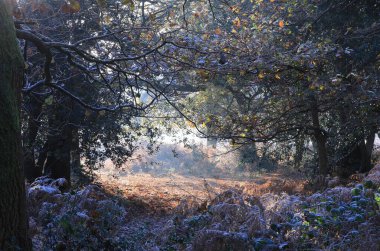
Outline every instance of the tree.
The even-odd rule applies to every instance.
[[[260,142],[269,143],[282,147],[281,142],[288,142],[291,147],[299,149],[290,152],[306,153],[313,152],[321,174],[335,173],[337,164],[346,170],[346,176],[358,170],[365,171],[369,169],[374,136],[379,124],[378,102],[379,98],[378,79],[379,29],[378,21],[379,5],[374,0],[352,1],[253,1],[208,1],[210,7],[201,10],[189,3],[186,9],[188,20],[188,37],[198,42],[194,45],[198,50],[192,55],[182,56],[184,60],[193,60],[194,70],[187,79],[191,80],[194,73],[200,76],[198,82],[216,83],[233,94],[240,93],[238,100],[246,100],[246,109],[236,106],[229,106],[229,109],[213,110],[211,116],[204,114],[200,116],[212,118],[215,130],[202,131],[203,135],[232,140],[236,143]],[[314,143],[310,151],[300,151],[300,143],[305,145],[301,148],[308,148],[305,142],[310,140]],[[196,16],[195,20],[190,17],[192,12]],[[303,158],[298,154],[297,163]],[[353,168],[347,166],[359,165]]]
[[[85,0],[57,3],[51,0],[44,1],[21,1],[20,11],[29,22],[20,21],[17,30],[17,35],[23,42],[25,60],[28,64],[27,80],[23,89],[25,113],[28,119],[24,126],[25,168],[28,180],[32,180],[43,173],[55,178],[63,176],[70,181],[70,163],[69,152],[81,145],[80,153],[75,153],[85,158],[90,167],[101,164],[107,157],[119,164],[129,156],[134,148],[133,142],[142,126],[133,119],[145,115],[146,111],[165,94],[170,95],[182,85],[176,79],[176,74],[181,68],[172,69],[167,59],[161,55],[177,48],[171,41],[174,37],[171,32],[174,28],[167,24],[172,22],[172,8],[179,1],[159,1],[154,3],[154,9],[149,1],[141,1],[138,5],[131,1],[89,1]],[[34,22],[29,20],[46,20],[52,13],[56,13],[54,20]],[[75,134],[75,147],[72,139]],[[146,130],[150,135],[153,130]]]
[[[0,0],[0,104],[1,108],[0,113],[0,185],[0,250],[31,250],[31,244],[28,238],[27,229],[27,220],[25,190],[24,179],[20,161],[21,153],[21,145],[20,114],[19,109],[20,101],[21,87],[23,80],[23,71],[24,65],[16,37],[13,21],[10,12],[11,6],[8,1]]]

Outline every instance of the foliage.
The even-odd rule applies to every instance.
[[[34,28],[28,22],[19,24],[18,37],[25,40],[24,55],[27,60],[28,79],[24,88],[26,107],[30,120],[25,127],[25,135],[34,130],[30,125],[38,115],[38,139],[31,138],[25,142],[26,148],[42,149],[46,134],[61,133],[62,125],[72,131],[78,131],[79,139],[75,144],[82,146],[81,154],[92,167],[110,157],[119,165],[137,148],[133,143],[143,132],[150,138],[152,130],[158,132],[163,127],[172,127],[171,123],[158,126],[139,117],[182,117],[188,121],[187,126],[193,127],[199,134],[212,140],[231,140],[231,144],[237,146],[263,144],[264,149],[273,148],[280,153],[277,160],[281,162],[285,160],[299,168],[303,165],[313,166],[318,160],[319,172],[324,175],[333,172],[345,177],[358,170],[367,171],[371,168],[370,158],[374,137],[378,127],[378,53],[378,6],[375,1],[253,1],[155,1],[69,1],[55,5],[52,0],[22,2],[18,11],[28,19],[38,20],[39,26]],[[42,109],[34,114],[33,99],[37,99]],[[53,23],[44,19],[53,13],[57,16]],[[265,157],[266,151],[255,150],[258,157]],[[66,116],[55,114],[59,108],[65,110]],[[283,151],[282,142],[290,149]]]
[[[126,211],[119,203],[108,196],[96,185],[90,185],[80,190],[62,194],[58,189],[57,182],[45,178],[33,183],[29,189],[29,194],[28,199],[31,205],[30,212],[31,232],[33,236],[34,246],[35,249],[62,249],[71,250],[79,248],[90,249],[105,248],[103,249],[123,250],[126,244],[121,239],[113,237],[120,232],[120,229],[125,223]]]
[[[327,196],[319,199],[312,204],[306,203],[303,206],[303,212],[290,218],[289,222],[277,225],[273,225],[272,228],[279,229],[284,229],[284,227],[292,227],[288,231],[297,231],[297,243],[296,248],[303,249],[314,248],[318,242],[318,248],[327,249],[348,249],[346,248],[360,249],[360,243],[363,238],[369,238],[368,234],[372,235],[376,229],[376,216],[379,209],[375,203],[375,195],[372,189],[367,190],[362,184],[359,184],[351,190],[351,201],[344,201]],[[370,225],[375,229],[368,230],[371,232],[359,232],[359,230],[363,230]]]
[[[317,249],[330,250],[349,249],[362,250],[363,246],[376,249],[380,241],[376,233],[379,229],[378,222],[378,216],[379,208],[375,201],[374,188],[366,189],[360,184],[349,190],[348,198],[343,197],[339,190],[345,187],[339,187],[332,190],[327,190],[321,194],[314,194],[308,197],[289,196],[285,194],[278,196],[271,194],[264,195],[258,200],[235,191],[227,191],[217,196],[215,200],[210,202],[208,209],[197,214],[191,215],[179,221],[177,217],[173,219],[174,224],[171,229],[166,244],[170,250],[185,246],[195,248],[194,250],[200,250],[207,246],[212,250],[218,246],[223,251],[234,245],[245,245],[245,249],[264,250],[270,249],[281,250],[296,250]],[[251,221],[251,210],[255,211],[255,217],[265,222],[265,228],[261,227],[255,221]],[[223,208],[223,213],[219,212],[217,208]]]

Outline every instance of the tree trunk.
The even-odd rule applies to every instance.
[[[44,166],[46,161],[48,149],[48,144],[47,140],[46,140],[43,146],[43,148],[39,151],[38,156],[37,163],[36,165],[38,169],[40,169],[43,174],[43,175],[47,175],[47,174],[44,169]]]
[[[47,141],[48,149],[47,153],[46,162],[44,166],[44,173],[49,175],[53,179],[61,178],[65,178],[68,182],[69,186],[70,184],[71,171],[70,164],[70,153],[72,137],[71,136],[71,127],[66,124],[60,133],[53,135],[49,135]]]
[[[19,108],[20,96],[20,90],[23,79],[23,61],[16,38],[13,21],[9,11],[10,7],[5,0],[0,0],[0,108],[0,185],[0,250],[31,250],[31,243],[28,238],[27,231],[27,220],[25,190],[24,179],[20,161],[21,153],[21,141],[20,118]]]
[[[71,170],[74,171],[79,171],[81,167],[80,158],[80,151],[79,138],[79,134],[77,126],[75,129],[74,127],[72,131],[71,154]]]
[[[369,134],[366,138],[366,140],[363,139],[359,147],[360,147],[361,162],[360,168],[360,172],[363,173],[368,172],[371,168],[371,160],[372,154],[375,138],[376,133],[376,129],[375,128],[371,130]]]
[[[71,165],[70,161],[71,157],[70,150],[71,152],[73,126],[70,122],[71,109],[69,100],[65,97],[57,94],[56,98],[58,100],[53,106],[48,118],[49,122],[49,127],[46,141],[38,159],[38,166],[43,166],[43,171],[44,175],[47,175],[54,179],[61,178],[65,178],[68,183],[68,188],[70,187],[71,173]]]
[[[372,165],[371,160],[374,143],[376,132],[376,128],[370,130],[369,135],[365,136],[361,135],[360,141],[351,149],[349,153],[342,158],[338,166],[338,173],[340,177],[346,178],[355,173],[355,172],[359,172],[363,173],[367,172],[371,169]]]
[[[314,134],[315,140],[317,147],[318,158],[319,170],[319,174],[324,176],[328,174],[329,172],[328,161],[328,157],[326,145],[326,141],[327,141],[326,137],[322,131],[319,120],[319,116],[317,100],[313,96],[312,98],[311,113],[312,119],[312,123],[314,130]]]
[[[23,167],[25,174],[26,179],[29,181],[33,181],[38,177],[42,176],[42,168],[35,163],[35,143],[40,123],[36,120],[42,111],[42,101],[38,100],[37,98],[32,96],[29,103],[30,109],[29,108],[28,126],[26,134],[24,138],[23,151],[24,152]]]
[[[244,145],[240,148],[239,149],[239,157],[240,161],[248,170],[249,171],[254,171],[260,163],[260,159],[257,153],[257,150],[256,145],[253,141],[252,143]],[[268,167],[264,164],[262,162],[262,166],[259,166],[265,169],[268,169]]]
[[[303,159],[303,157],[305,150],[305,135],[302,134],[301,137],[296,139],[295,142],[295,149],[294,164],[294,168],[297,170],[299,170],[300,167]]]

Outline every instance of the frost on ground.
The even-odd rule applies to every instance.
[[[98,185],[92,184],[79,189],[66,192],[65,181],[40,178],[30,185],[28,189],[30,232],[35,250],[192,250],[197,251],[206,250],[210,251],[237,250],[380,250],[380,216],[379,212],[380,198],[379,187],[368,177],[364,183],[346,187],[340,186],[309,195],[290,195],[286,193],[266,193],[259,196],[255,196],[240,188],[230,188],[216,194],[208,194],[203,201],[187,199],[171,210],[161,211],[152,210],[148,205],[126,197],[116,195]]]

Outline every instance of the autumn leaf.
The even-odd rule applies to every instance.
[[[31,8],[33,12],[36,11],[40,12],[41,13],[45,14],[52,11],[52,6],[47,3],[46,1],[42,1],[32,0],[31,3]],[[15,13],[17,16],[17,9],[18,9],[20,15],[22,15],[21,9],[15,7],[16,13]],[[20,18],[23,16],[19,17]]]
[[[233,21],[233,25],[238,28],[242,27],[241,26],[241,21],[239,17],[236,17]]]
[[[215,28],[215,34],[217,35],[221,35],[222,33],[222,32],[221,28],[217,28],[216,30]]]
[[[85,115],[87,117],[91,116],[92,112],[91,110],[87,109],[86,108]]]
[[[282,28],[284,27],[284,21],[282,20],[280,21],[279,22],[279,27]]]
[[[209,39],[210,37],[210,35],[209,34],[206,34],[202,35],[203,40],[205,41]]]
[[[63,13],[70,14],[79,12],[81,8],[79,2],[75,0],[69,0],[69,2],[64,4],[61,6],[61,10]]]
[[[151,21],[155,21],[156,17],[157,16],[153,13],[151,13],[150,15],[149,13],[149,18]]]
[[[240,9],[241,11],[240,7],[235,5],[236,6],[231,6],[230,8],[232,12],[236,14],[240,13]]]
[[[199,76],[203,79],[208,79],[209,77],[209,75],[207,71],[202,69],[199,69],[201,70],[197,70],[199,71],[197,72]]]
[[[122,4],[129,6],[132,11],[134,10],[135,5],[133,1],[134,0],[122,0]]]
[[[193,122],[187,121],[186,120],[186,124],[191,128],[195,128],[195,124]]]
[[[230,76],[227,76],[227,83],[233,85],[237,83],[236,79],[232,76],[228,75]]]
[[[75,12],[79,12],[81,7],[80,8],[80,3],[78,1],[74,0],[69,0],[70,5]]]

